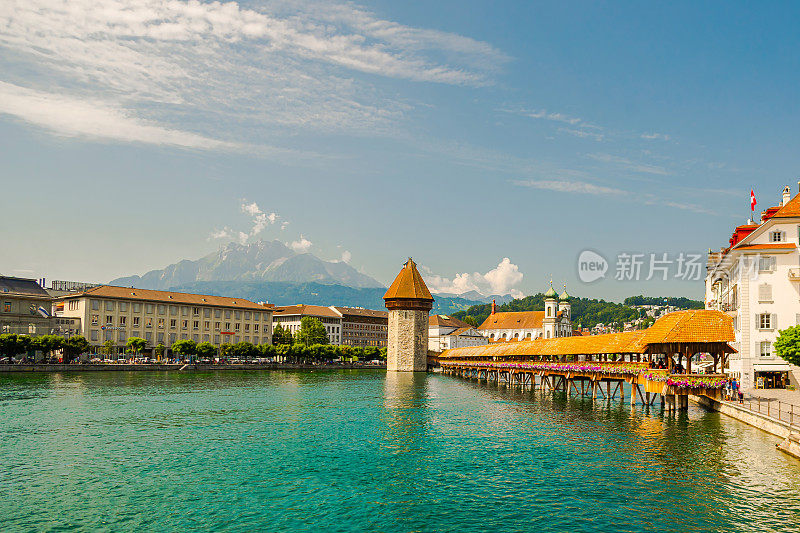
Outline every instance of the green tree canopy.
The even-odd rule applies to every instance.
[[[137,337],[129,337],[126,343],[126,348],[128,352],[133,353],[137,355],[141,353],[145,350],[147,343],[145,339]]]
[[[780,331],[774,345],[777,355],[791,364],[800,365],[800,326],[793,326]]]
[[[292,334],[288,330],[283,328],[279,323],[273,330],[272,341],[272,345],[293,344],[293,339]]]
[[[329,344],[329,340],[327,334],[324,324],[318,319],[313,317],[302,317],[300,329],[295,333],[295,343],[309,346],[316,344]]]
[[[90,344],[83,336],[77,335],[66,340],[64,344],[64,362],[68,362],[86,352],[90,349]]]
[[[202,342],[196,345],[196,352],[198,357],[210,359],[216,357],[218,351],[217,347],[209,342]]]
[[[172,346],[173,353],[186,356],[191,356],[196,354],[197,346],[196,342],[192,340],[177,340]]]

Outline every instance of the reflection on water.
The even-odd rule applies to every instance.
[[[0,510],[4,530],[94,529],[203,530],[440,530],[643,531],[784,531],[796,529],[800,509],[800,462],[774,450],[777,439],[730,419],[695,408],[667,416],[658,408],[631,408],[628,402],[593,401],[435,375],[373,371],[307,372],[118,373],[0,376]]]

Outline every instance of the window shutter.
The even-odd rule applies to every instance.
[[[796,314],[796,325],[800,325],[800,314]]]
[[[777,314],[772,314],[771,317],[771,325],[772,329],[777,331],[778,327],[777,322]]]

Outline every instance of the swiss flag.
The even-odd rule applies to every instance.
[[[756,198],[752,189],[751,188],[750,199],[751,210],[752,212],[757,204]]]

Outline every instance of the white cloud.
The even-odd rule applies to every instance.
[[[241,210],[252,217],[253,225],[249,234],[240,233],[240,241],[244,240],[245,241],[250,237],[254,237],[261,233],[267,226],[275,223],[279,217],[276,213],[273,212],[268,214],[260,209],[256,202],[248,203],[245,200],[241,205]],[[245,235],[244,239],[241,238],[241,235]]]
[[[603,141],[605,138],[604,134],[598,133],[597,131],[586,129],[566,128],[561,128],[557,129],[559,133],[564,133],[578,137],[583,138],[587,138],[599,142]]]
[[[470,273],[456,273],[452,279],[433,274],[428,268],[422,267],[427,285],[433,293],[450,293],[461,294],[472,291],[476,291],[483,295],[500,294],[511,294],[515,297],[522,297],[524,293],[513,287],[522,281],[524,275],[519,270],[518,266],[510,262],[510,258],[505,258],[493,269],[483,274],[478,272]]]
[[[68,96],[48,93],[29,89],[0,81],[0,113],[12,115],[26,122],[45,128],[54,133],[63,136],[145,143],[177,146],[187,148],[213,150],[242,150],[242,145],[220,141],[185,131],[154,125],[133,116],[121,109],[112,107],[107,102],[75,99]]]
[[[588,154],[588,157],[597,161],[614,164],[633,171],[638,172],[659,175],[669,175],[670,173],[664,168],[660,166],[651,165],[639,163],[626,158],[603,153],[598,153],[594,154]]]
[[[516,180],[512,182],[516,185],[538,189],[560,192],[584,194],[597,195],[628,195],[627,191],[619,189],[597,185],[588,182],[565,180]]]
[[[285,244],[297,253],[307,253],[314,243],[307,239],[301,234],[299,239],[290,243]]]
[[[352,253],[346,250],[342,252],[340,260],[341,262],[348,263],[350,262],[352,258]]]
[[[666,141],[670,140],[670,136],[668,135],[655,132],[650,133],[643,133],[640,137],[647,140],[662,140]]]
[[[233,238],[233,233],[230,228],[226,227],[218,230],[214,230],[209,234],[209,239],[229,239]]]
[[[289,222],[287,221],[283,221],[280,226],[280,230],[282,231],[286,229],[287,226],[288,228]]]
[[[238,139],[258,137],[285,139],[286,129],[383,133],[394,131],[407,106],[392,94],[383,95],[367,76],[353,76],[357,73],[423,82],[477,86],[491,83],[493,73],[509,58],[487,43],[451,33],[410,27],[380,18],[354,4],[331,5],[319,2],[269,2],[250,9],[236,2],[201,2],[194,0],[9,0],[0,4],[0,77],[14,88],[14,102],[3,96],[5,111],[61,134],[216,150],[239,150]],[[19,95],[20,79],[30,89]],[[77,114],[83,117],[75,124],[69,119]],[[40,102],[48,111],[36,110]]]

